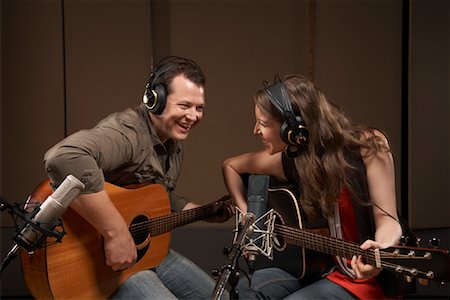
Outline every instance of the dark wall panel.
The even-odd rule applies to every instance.
[[[2,49],[1,62],[2,93],[1,98],[1,195],[10,202],[24,202],[33,189],[45,178],[42,157],[49,144],[55,143],[64,136],[64,103],[62,35],[61,21],[62,17],[61,1],[53,0],[41,1],[1,0],[1,40]],[[20,261],[16,258],[2,274],[1,283],[1,295],[6,297],[10,295],[27,295],[27,290],[20,273]],[[11,217],[2,211],[1,220],[1,260],[12,246],[13,231]]]
[[[114,1],[108,1],[106,6],[105,1],[86,1],[66,0],[65,5],[66,58],[67,94],[67,116],[68,134],[84,128],[90,128],[110,113],[140,104],[146,82],[151,69],[150,65],[152,54],[151,50],[150,15],[150,1],[146,0],[128,1],[124,0]]]
[[[16,0],[1,0],[2,41],[1,64],[2,93],[1,99],[1,195],[11,202],[23,202],[30,193],[46,176],[42,163],[44,152],[65,136],[79,129],[90,127],[109,113],[140,103],[150,68],[151,54],[150,17],[150,0],[91,1],[51,0],[28,1]],[[19,298],[28,294],[20,269],[20,259],[15,259],[4,272],[1,281],[1,295],[5,297],[15,295]],[[1,260],[12,246],[13,229],[11,220],[5,212],[1,214]]]
[[[411,1],[411,24],[410,81],[409,138],[410,160],[409,164],[410,174],[410,220],[413,228],[421,228],[450,227],[450,191],[449,168],[450,164],[449,155],[449,105],[450,101],[449,92],[449,55],[450,51],[449,22],[449,2],[442,0],[427,1],[421,0]]]
[[[50,144],[54,143],[64,136],[64,101],[62,35],[61,22],[62,18],[61,1],[54,0],[36,2],[16,0],[17,1],[2,1],[2,84],[1,111],[2,115],[1,134],[1,195],[11,202],[23,202],[37,184],[44,179],[45,174],[42,163],[42,157],[44,152]],[[10,219],[2,217],[2,225]]]
[[[402,26],[401,22],[402,6],[402,0],[388,1],[332,1],[318,0],[317,6],[316,83],[321,87],[328,99],[339,105],[347,114],[349,118],[355,121],[376,127],[386,132],[390,140],[394,156],[396,169],[398,206],[402,200],[400,192],[401,183],[404,179],[400,177],[402,149],[401,138],[401,63],[402,47],[401,42]]]

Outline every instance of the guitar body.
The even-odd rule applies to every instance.
[[[278,267],[298,278],[308,281],[320,276],[329,269],[332,263],[332,257],[326,254],[288,243],[284,240],[282,236],[276,236],[279,243],[275,242],[275,248],[273,252],[273,261],[262,255],[258,256],[255,262],[255,269],[271,267]],[[268,201],[268,209],[274,209],[277,216],[275,224],[281,224],[295,228],[307,229],[312,232],[323,233],[328,233],[325,222],[321,223],[311,223],[306,220],[301,212],[297,197],[292,191],[285,187],[269,188]]]
[[[65,233],[61,243],[49,244],[49,239],[46,246],[40,249],[36,249],[32,255],[22,251],[21,258],[24,278],[28,287],[35,298],[40,299],[68,299],[72,298],[83,299],[105,299],[111,295],[119,285],[136,272],[157,266],[168,253],[170,244],[170,231],[151,237],[148,231],[135,240],[138,251],[138,261],[131,269],[115,272],[105,264],[105,257],[103,247],[103,239],[96,229],[73,210],[69,208],[64,214],[62,219]],[[166,191],[162,186],[154,184],[145,186],[135,189],[127,189],[105,183],[105,188],[113,203],[126,221],[130,225],[137,220],[141,221],[160,216],[170,214],[170,202]],[[31,200],[42,202],[53,192],[46,180],[31,194]]]

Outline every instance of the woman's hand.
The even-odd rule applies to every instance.
[[[376,267],[369,264],[364,264],[362,255],[356,256],[356,255],[352,257],[351,266],[355,273],[357,279],[362,279],[371,278],[376,276],[380,273],[382,269]],[[373,249],[378,249],[382,248],[382,245],[372,240],[367,240],[359,247],[364,250]]]

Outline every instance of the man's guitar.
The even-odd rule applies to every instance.
[[[425,248],[398,246],[381,250],[361,250],[358,244],[342,240],[318,233],[314,230],[304,228],[300,211],[295,195],[289,190],[284,188],[269,189],[269,199],[268,204],[278,215],[277,220],[274,225],[273,233],[279,244],[275,247],[279,251],[274,251],[274,260],[271,262],[262,256],[259,267],[278,266],[300,278],[308,274],[314,273],[309,270],[308,262],[315,259],[310,259],[310,255],[315,255],[322,253],[345,258],[350,258],[354,255],[362,255],[366,263],[393,272],[415,277],[441,282],[450,282],[450,261],[449,250],[445,249]],[[287,260],[283,252],[287,250],[293,253]]]
[[[168,253],[172,229],[212,216],[226,201],[214,203],[196,208],[175,213],[171,213],[169,200],[167,192],[161,185],[153,184],[131,189],[119,187],[106,182],[105,188],[113,203],[129,225],[129,229],[137,247],[138,255],[137,263],[131,269],[115,272],[105,264],[102,237],[95,228],[73,210],[69,208],[62,217],[65,235],[61,243],[48,244],[44,247],[36,250],[30,255],[24,251],[21,254],[23,273],[27,285],[33,296],[38,299],[67,299],[71,298],[82,299],[105,299],[111,295],[117,287],[136,272],[154,267],[160,264]],[[31,202],[43,202],[52,192],[48,180],[40,184],[35,190],[30,197]]]

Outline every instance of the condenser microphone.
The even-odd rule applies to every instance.
[[[247,216],[252,216],[256,221],[252,227],[251,225],[248,232],[248,236],[251,242],[246,248],[248,257],[247,258],[250,275],[253,273],[256,257],[259,253],[262,242],[261,234],[256,233],[254,229],[265,230],[264,219],[260,219],[267,211],[267,206],[268,192],[270,177],[266,175],[250,175],[248,182]]]
[[[78,195],[85,186],[82,182],[72,175],[68,175],[55,191],[45,200],[32,220],[27,222],[14,239],[13,239],[16,243],[9,252],[2,264],[2,270],[10,260],[17,256],[20,250],[24,249],[30,252],[35,249],[41,239],[45,237],[44,232],[48,232],[53,230],[57,223],[57,221],[63,214],[71,203]]]
[[[33,223],[42,228],[49,230],[51,230],[57,221],[80,192],[84,188],[84,184],[73,175],[68,175],[64,181],[59,186],[43,203],[33,220]],[[26,249],[30,247],[34,247],[34,245],[41,237],[44,234],[38,230],[35,230],[31,224],[28,224],[17,236],[15,240],[21,246]]]

